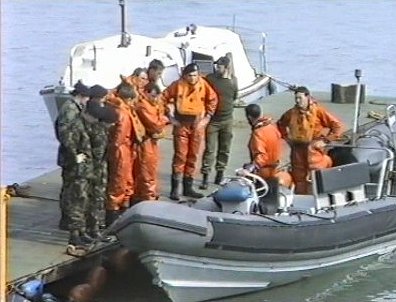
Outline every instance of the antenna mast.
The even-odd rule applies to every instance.
[[[131,38],[129,34],[127,33],[126,28],[126,17],[125,4],[125,0],[119,0],[119,4],[121,8],[121,42],[119,46],[117,47],[127,47],[129,46],[131,42]]]

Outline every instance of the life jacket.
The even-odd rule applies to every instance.
[[[147,137],[156,138],[164,138],[165,134],[164,128],[168,120],[165,116],[165,112],[163,104],[160,98],[156,100],[152,100],[148,97],[147,93],[143,93],[140,97],[135,107],[137,113],[146,129],[146,133]]]
[[[107,97],[107,102],[117,108],[126,108],[128,112],[132,122],[133,128],[133,133],[134,131],[136,141],[139,143],[143,141],[146,134],[145,128],[141,122],[135,110],[134,105],[135,104],[129,105],[127,105],[121,98],[114,95],[114,94],[112,95]]]
[[[309,109],[303,112],[300,108],[295,107],[291,109],[292,111],[290,117],[290,122],[288,126],[289,130],[289,139],[294,142],[304,143],[308,143],[312,141],[314,137],[315,130],[317,117],[317,108],[315,104],[311,102]]]
[[[205,99],[207,90],[205,85],[209,85],[206,81],[201,78],[200,77],[195,85],[188,84],[185,80],[179,80],[177,83],[177,97],[175,101],[177,113],[183,115],[197,116],[201,115],[205,113]]]
[[[130,112],[134,129],[135,135],[137,142],[141,143],[144,139],[146,135],[146,130],[144,126],[140,120],[133,105],[131,106],[130,107]]]

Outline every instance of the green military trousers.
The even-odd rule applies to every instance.
[[[208,125],[206,129],[206,141],[205,148],[202,161],[201,174],[210,174],[211,169],[213,165],[216,158],[215,171],[224,171],[228,163],[231,144],[232,139],[233,135],[232,129],[233,125],[233,119],[228,119],[224,121],[211,121]],[[217,146],[217,152],[215,151]]]

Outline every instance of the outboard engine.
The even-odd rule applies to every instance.
[[[245,178],[230,178],[229,181],[224,183],[213,195],[215,202],[221,205],[222,211],[228,213],[234,213],[246,215],[256,211],[258,207],[258,199],[256,191],[253,182]]]

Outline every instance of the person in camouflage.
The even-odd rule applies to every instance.
[[[108,173],[107,156],[106,152],[108,143],[108,130],[112,123],[115,123],[117,117],[114,110],[104,104],[108,91],[103,86],[95,85],[90,88],[90,99],[87,104],[86,110],[82,113],[86,121],[86,128],[91,142],[94,178],[91,180],[89,193],[90,203],[89,218],[87,222],[87,228],[91,237],[97,238],[100,235],[99,230],[105,227],[105,206],[107,198],[106,188],[107,188]]]
[[[101,237],[100,228],[105,226],[105,206],[107,195],[106,191],[108,174],[107,157],[108,128],[117,121],[117,115],[114,109],[110,106],[106,106],[104,102],[108,91],[102,86],[96,85],[90,88],[90,94],[91,98],[88,102],[85,110],[81,113],[84,119],[87,132],[90,139],[92,156],[93,174],[91,179],[90,177],[88,192],[89,200],[86,211],[86,226],[88,234],[94,239],[107,239]]]
[[[55,124],[55,135],[60,144],[58,150],[57,164],[62,168],[62,185],[60,195],[60,200],[61,218],[59,222],[59,228],[63,230],[68,230],[69,219],[68,214],[68,194],[71,185],[74,180],[74,171],[73,167],[75,154],[75,150],[69,147],[68,143],[71,139],[70,137],[72,133],[68,131],[80,117],[80,113],[89,98],[89,88],[80,82],[79,82],[74,86],[74,90],[71,92],[72,98],[66,101],[60,109]]]
[[[56,132],[60,145],[58,156],[58,165],[62,166],[63,185],[60,204],[63,216],[68,222],[68,228],[70,232],[69,244],[77,246],[83,246],[92,242],[92,238],[86,234],[86,223],[85,210],[89,200],[88,191],[89,181],[92,177],[93,173],[92,154],[91,143],[85,125],[85,121],[82,117],[81,113],[85,105],[89,98],[89,88],[79,81],[74,87],[75,89],[71,92],[73,99],[67,100],[60,109],[56,124]]]

